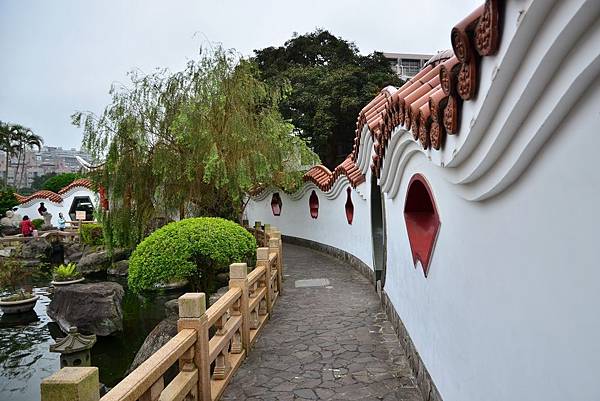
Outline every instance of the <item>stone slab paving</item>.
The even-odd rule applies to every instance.
[[[408,362],[390,323],[381,309],[378,297],[369,281],[353,268],[327,255],[299,246],[284,244],[284,296],[279,299],[274,312],[250,353],[223,394],[222,400],[388,400],[423,401]],[[296,280],[328,279],[329,286],[295,286]]]

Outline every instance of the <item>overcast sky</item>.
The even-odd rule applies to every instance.
[[[484,0],[295,0],[221,0],[217,1],[167,0],[90,0],[52,1],[0,0],[0,120],[23,124],[44,138],[47,145],[80,148],[81,130],[70,125],[70,115],[76,110],[89,110],[99,114],[109,101],[108,91],[112,82],[126,82],[126,72],[136,68],[149,72],[156,67],[167,67],[173,70],[180,70],[188,59],[196,57],[199,47],[208,41],[221,43],[225,48],[234,48],[243,55],[251,55],[254,49],[281,45],[296,32],[302,34],[320,27],[355,43],[364,55],[374,51],[432,53],[450,47],[450,31],[453,25],[477,7]]]

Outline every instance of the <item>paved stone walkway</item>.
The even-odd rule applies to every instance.
[[[405,355],[391,326],[380,306],[378,297],[369,282],[358,271],[327,255],[302,247],[284,244],[284,295],[277,302],[274,313],[263,330],[250,354],[238,371],[223,395],[222,400],[364,400],[388,400],[421,401],[421,396]],[[295,287],[304,283],[296,280],[327,279],[330,285],[309,287]],[[304,284],[323,284],[318,282]]]

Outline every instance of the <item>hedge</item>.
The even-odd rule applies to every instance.
[[[137,292],[175,281],[188,280],[196,290],[210,291],[211,278],[220,271],[226,271],[231,263],[242,262],[253,264],[256,250],[256,242],[253,236],[241,226],[231,221],[214,217],[199,217],[186,219],[165,225],[144,239],[136,248],[129,260],[128,286]]]
[[[103,228],[101,224],[95,223],[83,223],[80,227],[79,232],[81,240],[84,244],[91,245],[103,245],[104,241]]]

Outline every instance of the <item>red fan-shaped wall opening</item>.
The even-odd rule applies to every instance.
[[[309,198],[309,204],[310,216],[314,219],[318,218],[319,201],[318,197],[315,191],[313,190]]]
[[[425,178],[419,174],[415,174],[411,179],[409,184],[405,202],[404,216],[414,263],[416,267],[417,259],[421,263],[425,276],[427,276],[432,255],[440,225],[440,221],[432,192]]]
[[[345,211],[348,223],[348,224],[352,224],[354,212],[354,208],[351,197],[351,193],[352,191],[350,187],[348,187],[347,190],[347,200],[345,206]]]
[[[280,196],[279,193],[274,193],[272,196],[271,205],[272,211],[274,216],[280,216],[282,208],[282,201]]]

